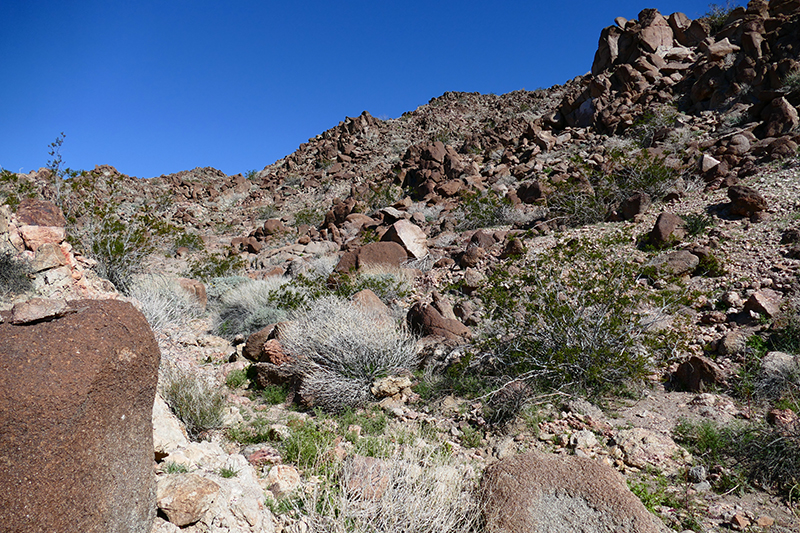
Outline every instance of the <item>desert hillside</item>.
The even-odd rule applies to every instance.
[[[100,531],[129,526],[131,531],[178,532],[437,531],[798,531],[800,519],[800,0],[751,0],[746,7],[716,8],[700,20],[644,8],[635,20],[617,19],[601,33],[591,72],[550,88],[501,95],[448,92],[397,118],[349,117],[265,168],[231,176],[209,167],[139,180],[104,164],[91,170],[70,170],[53,143],[51,162],[35,173],[0,173],[0,363],[3,485],[24,487],[0,496],[0,520],[13,531]]]

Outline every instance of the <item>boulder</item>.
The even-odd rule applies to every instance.
[[[663,278],[666,277],[684,276],[692,272],[699,265],[699,258],[686,250],[681,250],[656,256],[644,264],[645,271],[651,271],[652,275]]]
[[[621,453],[624,462],[628,465],[643,469],[651,467],[655,467],[668,473],[675,473],[682,467],[681,456],[685,455],[684,451],[666,434],[643,428],[633,428],[617,431],[613,437],[613,441]]]
[[[734,215],[749,217],[758,212],[764,211],[767,207],[767,203],[763,196],[754,189],[744,186],[733,186],[728,188],[728,196],[730,200],[730,212]]]
[[[152,473],[153,449],[152,410],[155,396],[160,355],[154,336],[144,316],[129,303],[113,300],[83,300],[70,303],[67,315],[57,319],[14,325],[7,319],[0,326],[0,416],[0,461],[4,465],[0,472],[0,522],[19,531],[100,532],[149,532],[155,515],[155,485]]]
[[[761,289],[751,295],[745,303],[744,310],[754,312],[769,318],[775,317],[780,311],[782,300],[782,295],[771,289]]]
[[[66,239],[66,231],[64,227],[52,226],[23,225],[19,227],[19,233],[22,238],[26,248],[36,252],[40,246],[47,244],[52,244],[59,245]]]
[[[706,357],[697,355],[692,355],[685,361],[680,364],[675,372],[672,376],[672,383],[677,389],[693,392],[700,392],[706,390],[709,386],[725,384],[724,374],[719,366],[711,360]]]
[[[412,257],[418,259],[425,257],[428,253],[427,238],[424,232],[419,227],[407,220],[403,219],[392,224],[383,236],[381,240],[385,242],[395,242],[401,245],[407,253],[408,257]]]
[[[622,202],[618,210],[623,219],[628,220],[633,220],[635,216],[646,212],[652,203],[651,197],[647,193],[639,192],[641,193],[636,193]]]
[[[658,217],[649,235],[649,241],[653,246],[660,247],[674,244],[681,241],[686,236],[685,223],[679,216],[666,212],[662,212]]]
[[[367,244],[353,251],[345,253],[341,258],[335,269],[335,273],[349,273],[353,271],[374,266],[400,267],[409,258],[405,249],[399,244],[395,242],[386,242],[382,241]]]
[[[294,466],[288,465],[279,465],[272,466],[264,482],[268,489],[273,495],[277,499],[287,496],[300,486],[301,482],[300,474]]]
[[[407,322],[412,330],[424,336],[430,335],[444,338],[448,340],[453,340],[462,341],[471,338],[472,334],[468,327],[457,320],[443,317],[439,311],[431,305],[418,302],[412,306],[407,315]]]
[[[152,418],[153,432],[153,441],[156,461],[160,461],[175,450],[189,444],[188,436],[184,426],[171,410],[161,396],[157,394],[154,402]]]
[[[762,112],[761,117],[765,122],[763,128],[763,137],[777,137],[790,132],[800,124],[797,109],[790,104],[783,96],[772,100],[768,106],[766,106]]]
[[[17,208],[16,214],[19,225],[63,227],[66,225],[66,220],[60,208],[51,202],[37,199],[26,198],[21,201]]]
[[[612,531],[619,533],[658,533],[669,531],[656,517],[648,512],[642,503],[628,488],[622,476],[612,468],[592,459],[580,457],[548,455],[536,452],[506,457],[487,468],[481,484],[482,505],[487,533],[512,532],[547,532],[580,531],[586,533],[598,533]]]
[[[164,476],[158,480],[157,489],[157,506],[167,517],[169,522],[179,527],[184,527],[198,522],[206,513],[220,492],[220,486],[215,482],[197,474],[175,474]]]

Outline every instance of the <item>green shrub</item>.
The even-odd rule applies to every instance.
[[[190,252],[205,250],[205,244],[203,240],[199,235],[186,232],[182,232],[175,240],[174,247],[177,251],[178,248],[184,247],[188,248]]]
[[[736,6],[732,2],[728,1],[723,5],[713,3],[708,5],[708,10],[701,19],[707,21],[710,27],[712,35],[723,28],[727,19]]]
[[[285,402],[288,394],[288,390],[286,386],[272,385],[267,385],[260,394],[266,403],[273,405],[281,404]]]
[[[225,256],[218,254],[212,254],[206,253],[200,257],[190,260],[189,265],[188,277],[203,280],[207,280],[215,278],[231,277],[243,271],[246,265],[244,259],[237,255],[231,255]]]
[[[188,473],[188,468],[186,465],[169,461],[167,461],[163,467],[163,471],[168,474]]]
[[[453,213],[455,217],[457,229],[462,231],[472,229],[484,228],[502,225],[507,223],[507,208],[511,206],[510,201],[501,197],[495,192],[491,190],[483,193],[471,192],[462,193],[461,200]]]
[[[631,266],[598,256],[583,243],[576,242],[558,250],[552,262],[516,263],[514,270],[501,268],[494,272],[478,293],[483,303],[488,321],[484,334],[476,344],[472,360],[466,360],[453,372],[470,378],[478,391],[488,386],[498,389],[488,403],[494,421],[501,422],[516,414],[531,395],[556,391],[588,394],[624,393],[628,387],[634,386],[652,371],[656,354],[663,348],[658,337],[645,334],[655,317],[642,315],[636,311],[641,302],[634,283],[635,276]],[[594,263],[598,273],[592,277],[574,264]]]
[[[324,218],[324,214],[321,209],[317,208],[308,207],[298,210],[294,215],[294,226],[298,227],[302,225],[306,225],[314,227],[320,226],[323,222]]]
[[[248,377],[247,370],[243,369],[237,369],[230,371],[226,378],[226,385],[232,389],[236,389],[244,385],[248,381]]]
[[[190,371],[178,368],[174,368],[164,372],[160,389],[162,396],[173,412],[185,425],[187,431],[194,440],[205,431],[222,427],[223,416],[225,407],[225,397],[217,388]]]
[[[312,471],[326,471],[331,464],[334,456],[330,451],[336,436],[332,431],[312,420],[297,423],[292,430],[290,436],[282,444],[284,460],[296,465],[302,469],[308,469]]]
[[[10,251],[0,252],[0,298],[4,298],[10,295],[15,295],[25,293],[33,288],[33,283],[31,277],[32,271],[27,262],[16,258]]]
[[[708,228],[714,226],[715,222],[712,216],[702,213],[691,213],[681,216],[684,222],[686,230],[688,235],[694,237],[705,233]]]
[[[286,350],[299,356],[300,371],[303,375],[301,393],[305,398],[314,398],[314,405],[329,411],[340,411],[348,407],[359,407],[372,398],[370,386],[377,378],[385,376],[401,368],[412,369],[417,366],[416,343],[409,333],[401,329],[391,320],[383,316],[377,315],[336,297],[324,297],[315,301],[313,306],[294,313],[291,320],[281,329],[281,342]]]
[[[796,68],[787,74],[783,81],[783,87],[785,87],[792,91],[800,89],[800,68]]]
[[[227,479],[232,478],[237,476],[240,471],[231,467],[221,467],[218,472],[221,477]]]
[[[640,117],[635,122],[628,134],[635,139],[638,145],[642,148],[651,148],[659,138],[663,138],[668,130],[674,127],[677,121],[677,111],[674,107],[668,106],[663,106],[648,110]]]

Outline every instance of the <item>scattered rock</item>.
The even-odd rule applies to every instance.
[[[723,372],[718,365],[706,357],[697,355],[692,355],[685,361],[680,364],[672,376],[672,384],[679,390],[684,390],[692,392],[701,392],[714,385],[721,385],[725,383],[725,377]]]
[[[220,488],[218,484],[197,474],[174,474],[163,476],[157,483],[157,501],[158,509],[165,513],[170,523],[180,527],[184,527],[196,523],[203,517],[219,494]]]
[[[578,457],[548,455],[533,452],[506,458],[488,467],[481,485],[482,505],[487,532],[516,531],[568,531],[601,532],[608,531],[638,533],[665,532],[667,528],[645,509],[640,500],[630,492],[621,476],[611,468],[591,459]]]

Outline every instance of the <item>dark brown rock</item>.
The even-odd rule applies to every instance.
[[[589,533],[598,533],[612,531],[619,533],[660,533],[668,530],[655,516],[649,513],[641,502],[628,488],[622,476],[612,468],[592,459],[572,456],[561,456],[531,452],[505,458],[487,468],[481,484],[482,508],[488,533],[578,531]]]
[[[763,211],[767,208],[767,203],[763,196],[754,189],[744,186],[733,186],[728,188],[728,196],[730,200],[730,212],[734,215],[749,217],[758,212]]]
[[[718,365],[709,359],[703,356],[693,355],[687,360],[681,363],[672,377],[672,383],[674,387],[680,390],[685,390],[693,392],[699,392],[707,389],[708,386],[723,384],[725,381],[723,372]]]
[[[262,356],[264,345],[270,338],[274,338],[275,330],[275,325],[272,324],[254,333],[249,336],[242,351],[242,355],[247,359],[256,362],[263,361]]]
[[[745,311],[751,311],[770,318],[775,317],[780,311],[782,299],[781,294],[771,289],[762,289],[752,294],[745,303],[744,308]]]
[[[424,336],[430,335],[444,338],[450,340],[463,340],[471,338],[472,334],[468,327],[467,327],[457,320],[444,318],[435,307],[418,301],[409,311],[407,317],[407,322],[412,330]]]
[[[17,218],[20,225],[47,226],[65,227],[66,220],[61,210],[54,204],[48,201],[35,199],[26,198],[21,201],[17,209]]]
[[[469,246],[465,252],[461,255],[459,263],[462,268],[474,267],[479,264],[481,260],[485,256],[486,252],[483,248],[476,246]]]
[[[618,210],[620,215],[626,220],[632,220],[636,215],[645,213],[652,203],[650,196],[648,194],[640,192],[635,194],[623,201]]]
[[[653,276],[665,278],[686,275],[694,271],[699,263],[699,258],[695,255],[685,250],[682,250],[673,252],[662,254],[651,259],[644,265],[646,271],[652,269]]]
[[[382,266],[399,267],[408,259],[408,255],[405,249],[400,244],[390,241],[382,241],[367,244],[353,251],[345,253],[340,260],[335,269],[335,273],[346,273],[370,266]]]
[[[796,128],[800,122],[797,111],[784,97],[780,97],[773,100],[763,111],[761,115],[765,122],[762,133],[764,137],[776,137],[787,133]]]
[[[681,241],[685,236],[685,224],[682,218],[676,215],[666,212],[664,212],[659,215],[649,236],[649,241],[653,246],[660,247],[671,245]]]
[[[60,319],[23,325],[0,324],[0,424],[3,432],[0,441],[0,521],[8,531],[43,532],[149,532],[155,513],[155,481],[152,473],[153,449],[152,413],[160,355],[154,336],[143,315],[129,303],[113,300],[84,300],[71,303],[72,312]]]

